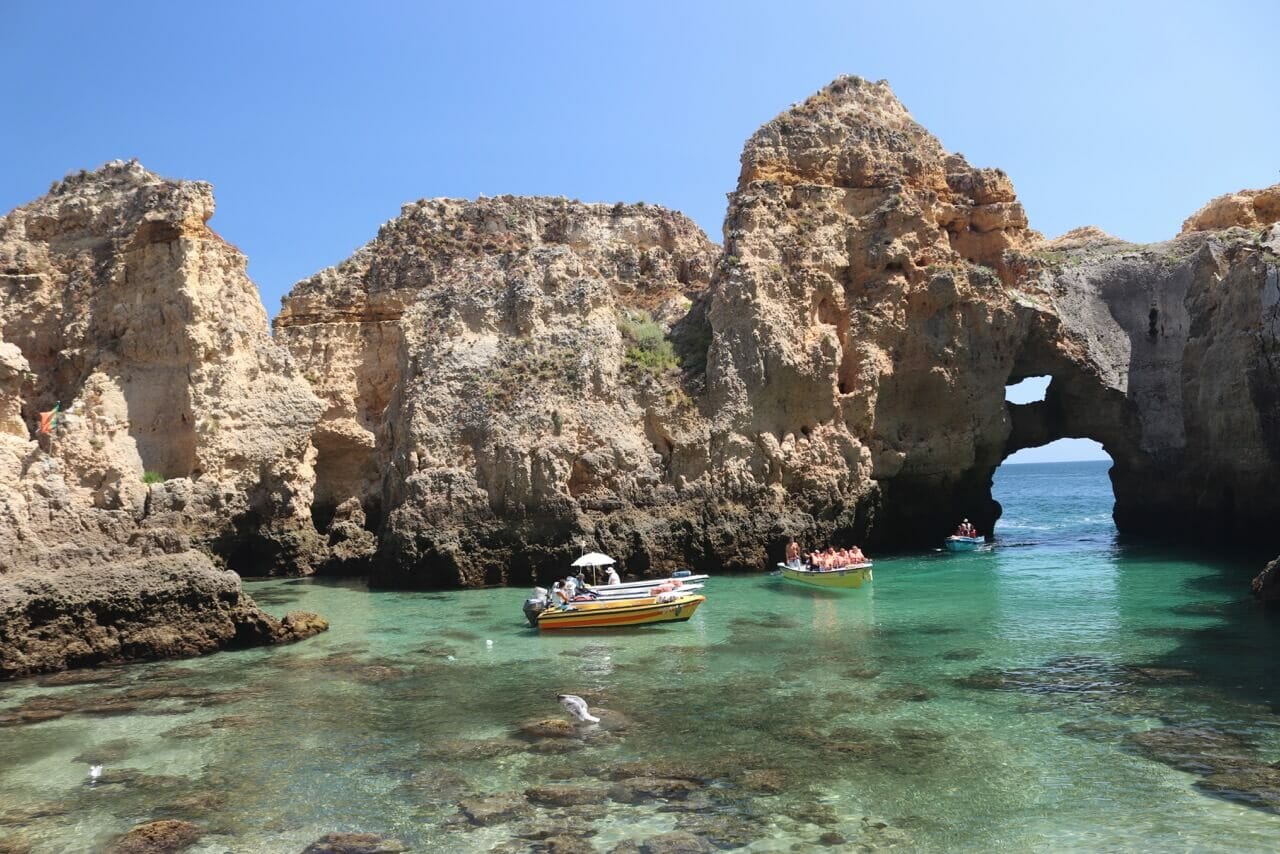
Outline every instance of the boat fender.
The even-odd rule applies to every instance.
[[[683,570],[678,570],[671,574],[673,578],[683,578],[692,575],[692,571],[687,569],[681,569]]]

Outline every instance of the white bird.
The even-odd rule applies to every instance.
[[[100,764],[92,764],[89,770],[89,779],[92,781],[96,781],[102,776],[103,766]]]
[[[569,713],[580,721],[590,723],[598,723],[600,719],[590,714],[588,704],[581,697],[574,695],[557,695],[559,702]]]

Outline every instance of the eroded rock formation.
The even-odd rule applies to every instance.
[[[208,227],[214,201],[208,184],[165,180],[132,163],[115,162],[55,183],[49,194],[0,218],[0,591],[11,617],[53,645],[36,655],[3,641],[4,674],[45,666],[7,663],[31,659],[58,667],[57,637],[66,640],[66,660],[127,659],[205,650],[234,640],[248,620],[271,620],[240,592],[235,573],[219,573],[194,546],[249,574],[307,572],[326,549],[311,523],[311,430],[323,407],[284,351],[273,343],[256,289],[245,274],[245,257]],[[88,617],[41,628],[21,621],[18,612],[57,613],[61,604],[90,613],[93,595],[155,585],[156,596],[139,595],[117,611],[120,639],[105,639]],[[48,435],[37,434],[38,413],[60,407],[56,428]]]
[[[380,534],[372,573],[380,583],[418,585],[493,583],[527,579],[537,570],[562,565],[582,539],[642,560],[678,563],[696,549],[702,501],[683,489],[707,468],[706,428],[696,400],[702,394],[699,366],[709,333],[700,301],[718,251],[686,217],[646,205],[587,205],[562,199],[504,197],[477,201],[431,200],[410,204],[354,257],[296,286],[276,321],[277,334],[329,404],[317,428],[316,518],[324,525],[341,504],[335,546],[351,549],[353,500]],[[681,353],[689,354],[685,371],[675,366]]]
[[[878,547],[932,544],[963,514],[990,531],[1001,510],[989,497],[992,472],[1013,451],[1070,436],[1098,439],[1113,456],[1118,522],[1125,531],[1248,532],[1276,508],[1264,485],[1275,472],[1268,278],[1274,268],[1268,191],[1219,199],[1191,220],[1199,227],[1169,243],[1138,247],[1086,226],[1049,242],[1030,229],[1008,176],[949,153],[908,114],[885,84],[844,77],[762,127],[745,146],[719,258],[690,224],[675,228],[684,242],[646,236],[677,217],[651,208],[586,206],[540,198],[411,204],[352,259],[295,287],[276,327],[330,405],[320,424],[316,519],[323,525],[341,502],[359,501],[379,544],[353,537],[349,508],[329,534],[336,548],[361,551],[383,584],[511,582],[557,567],[581,540],[611,551],[641,572],[679,565],[757,569],[775,559],[785,538],[858,540]],[[630,370],[626,317],[637,309],[652,311],[685,364],[681,371]],[[1039,374],[1053,377],[1044,402],[1009,406],[1005,385]]]
[[[1280,308],[1280,187],[1214,199],[1170,242],[1136,246],[1087,226],[1050,241],[1031,230],[1008,176],[947,152],[899,103],[886,84],[845,77],[764,125],[747,143],[720,250],[681,214],[649,206],[585,204],[547,197],[413,202],[350,259],[295,286],[270,337],[241,256],[206,226],[213,202],[207,185],[163,180],[127,163],[57,184],[50,195],[0,220],[0,444],[0,557],[85,535],[126,548],[175,552],[193,545],[244,571],[361,573],[386,586],[449,586],[545,579],[584,546],[612,552],[634,573],[682,567],[761,569],[777,558],[786,539],[856,541],[878,548],[933,544],[963,515],[989,531],[1001,512],[989,493],[993,471],[1011,452],[1064,437],[1093,437],[1113,456],[1117,523],[1123,532],[1269,538],[1280,458],[1277,338]],[[32,440],[35,414],[61,399],[69,413],[53,454]],[[1043,374],[1053,378],[1043,402],[1007,405],[1006,385]]]
[[[0,218],[0,339],[16,346],[29,365],[19,398],[24,421],[34,428],[37,413],[60,402],[64,413],[53,453],[41,462],[56,467],[67,495],[59,513],[69,521],[82,509],[99,511],[87,525],[101,526],[108,516],[122,531],[138,523],[180,529],[224,556],[252,547],[257,567],[238,560],[239,568],[257,573],[304,571],[323,546],[309,523],[312,481],[310,434],[322,407],[283,349],[273,345],[257,290],[245,273],[246,258],[206,225],[214,210],[212,188],[206,183],[164,180],[134,163],[117,163],[55,183],[49,194]],[[39,496],[28,490],[29,517],[43,516]]]

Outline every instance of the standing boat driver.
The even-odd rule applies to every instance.
[[[606,580],[606,584],[611,585],[621,584],[620,578],[614,566],[610,565],[608,569]]]
[[[788,566],[795,568],[799,568],[801,561],[801,557],[800,548],[797,542],[791,538],[786,548],[786,562]]]

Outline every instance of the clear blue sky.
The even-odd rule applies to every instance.
[[[1280,181],[1275,87],[1280,78],[1280,18],[1273,3],[1086,2],[1034,3],[682,2],[341,3],[331,2],[104,3],[8,0],[0,29],[1,211],[35,198],[66,172],[132,156],[163,175],[212,181],[219,205],[213,226],[245,251],[270,313],[293,282],[348,256],[409,200],[434,196],[553,194],[598,201],[643,200],[683,210],[719,240],[726,194],[735,186],[742,143],[759,125],[844,72],[888,80],[919,121],[977,165],[1004,167],[1012,176],[1034,226],[1050,235],[1087,223],[1139,242],[1171,237],[1184,218],[1215,194]]]

